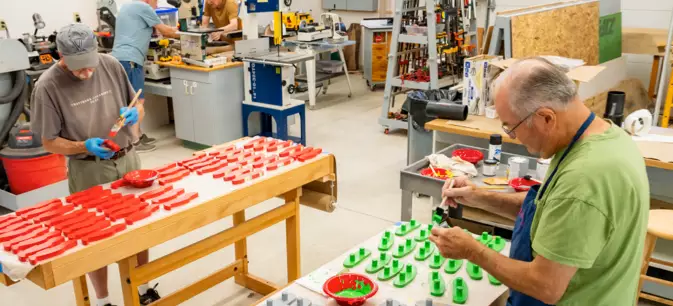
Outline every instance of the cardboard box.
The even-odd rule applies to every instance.
[[[468,105],[469,113],[475,115],[485,115],[485,108],[490,104],[488,100],[490,99],[488,74],[490,63],[503,60],[501,56],[481,55],[465,59],[464,63],[463,96],[463,105]]]

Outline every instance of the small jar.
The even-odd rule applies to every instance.
[[[496,175],[496,171],[498,167],[498,161],[494,159],[488,159],[483,162],[482,171],[483,176],[492,177]]]

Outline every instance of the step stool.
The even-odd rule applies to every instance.
[[[649,210],[649,218],[646,237],[645,237],[643,260],[641,266],[641,271],[635,305],[638,305],[638,298],[650,300],[667,305],[673,305],[673,301],[660,297],[642,292],[643,283],[645,280],[665,286],[673,287],[673,282],[666,280],[653,277],[647,275],[647,271],[650,263],[655,263],[673,268],[673,262],[660,259],[652,258],[652,254],[658,239],[673,240],[673,224],[669,221],[673,220],[673,210],[665,209]]]
[[[292,140],[306,146],[306,126],[305,105],[303,101],[299,103],[283,106],[279,106],[268,104],[253,102],[242,102],[242,112],[243,132],[244,136],[254,136],[249,134],[248,121],[249,115],[255,112],[260,113],[261,132],[260,135],[263,136],[272,137],[284,140]],[[300,137],[293,137],[288,135],[288,117],[299,113],[301,128],[301,132]],[[276,134],[273,133],[272,121],[276,121]]]

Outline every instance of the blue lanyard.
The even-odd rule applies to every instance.
[[[552,172],[546,181],[544,185],[538,194],[538,199],[541,199],[548,186],[551,182],[559,167],[562,162],[570,151],[574,145],[585,132],[595,118],[595,114],[592,112],[588,118],[584,122],[578,130],[562,156]]]

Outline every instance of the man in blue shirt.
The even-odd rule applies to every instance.
[[[118,59],[124,68],[133,87],[136,92],[140,89],[144,89],[144,71],[143,66],[148,50],[151,37],[155,29],[161,36],[172,38],[180,38],[176,33],[177,29],[163,24],[154,9],[157,7],[157,0],[135,0],[121,6],[116,20],[115,39],[113,49],[111,55]],[[152,144],[156,141],[143,133],[139,141],[136,145],[136,151],[141,152],[147,152],[156,149]],[[138,103],[144,103],[144,93],[141,93]]]

